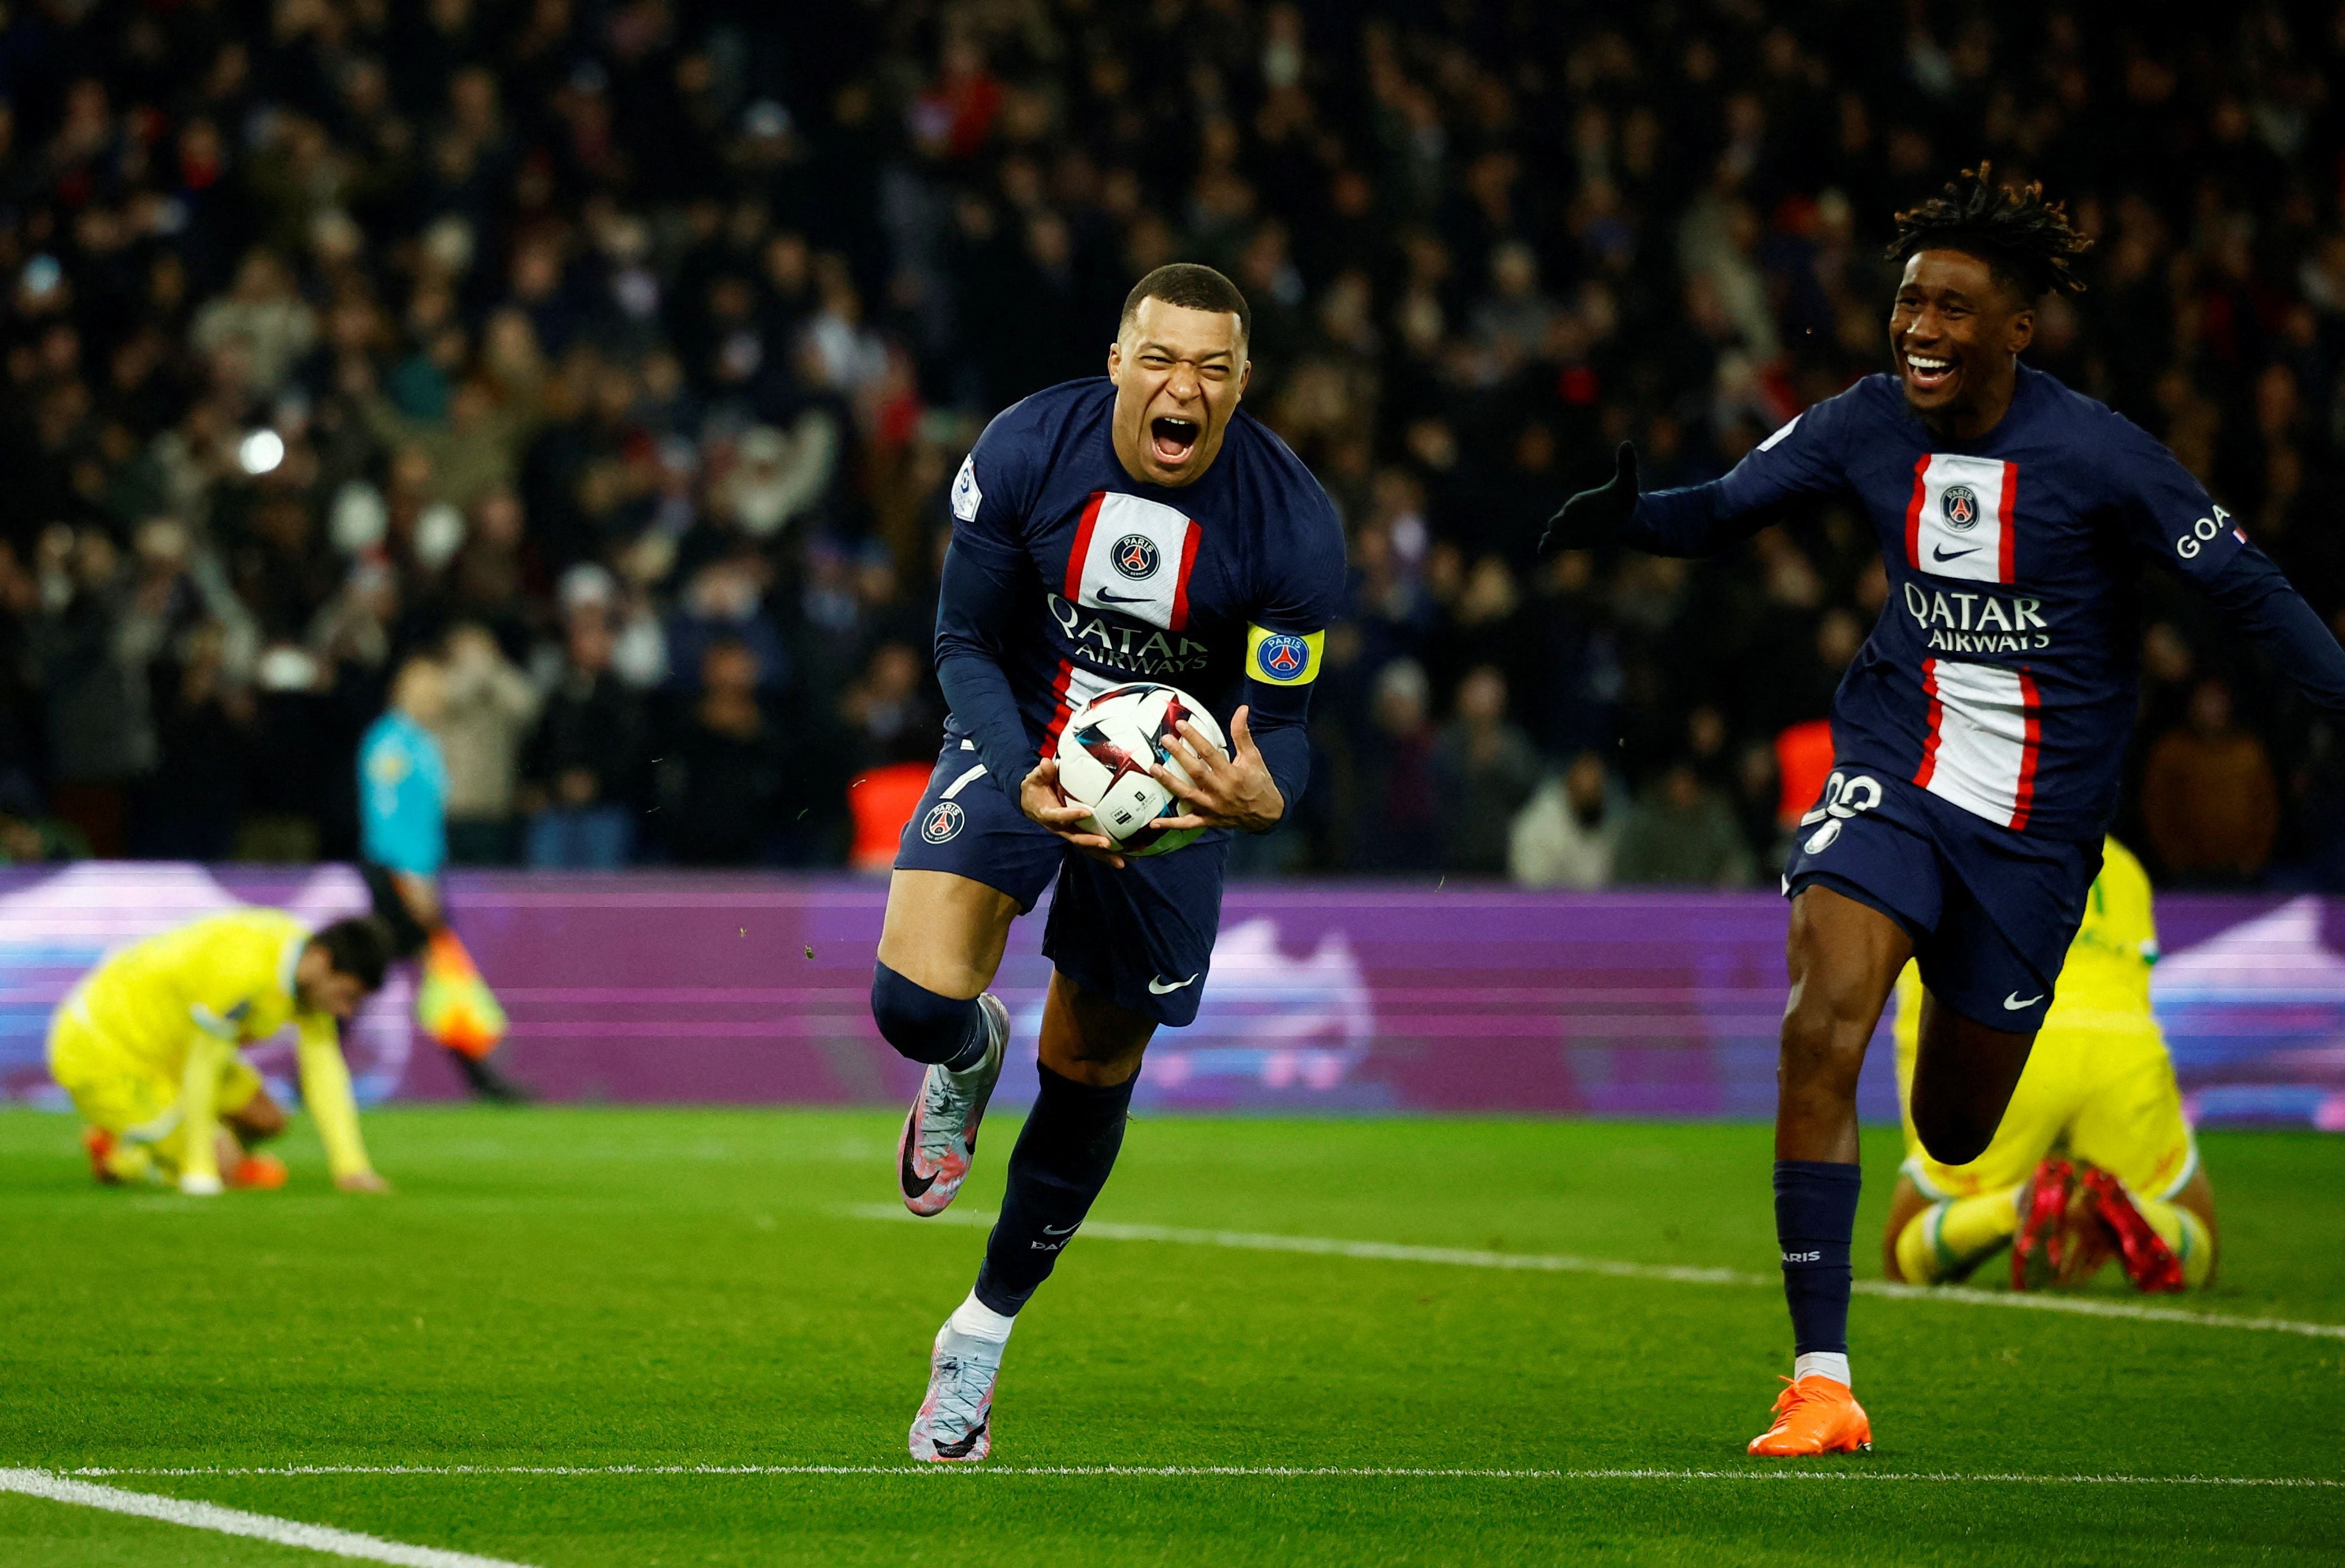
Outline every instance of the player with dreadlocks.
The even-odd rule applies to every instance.
[[[1878,531],[1890,583],[1888,604],[1833,700],[1834,766],[1785,866],[1790,992],[1782,1030],[1773,1181],[1782,1264],[1795,1338],[1795,1370],[1752,1453],[1782,1456],[1870,1448],[1870,1421],[1852,1394],[1846,1338],[1852,1234],[1859,1189],[1856,1085],[1866,1049],[1900,970],[1912,957],[1926,987],[1909,1104],[1916,1136],[1934,1160],[1964,1165],[1988,1148],[2026,1061],[2099,865],[2136,704],[2137,564],[2144,557],[2179,575],[2325,708],[2345,713],[2345,652],[2276,569],[2167,449],[2124,418],[2023,364],[2043,294],[2080,288],[2072,266],[2090,244],[2036,186],[1999,187],[1984,165],[1898,218],[1889,257],[1903,264],[1888,325],[1893,367],[1804,410],[1713,483],[1639,494],[1634,449],[1623,444],[1611,481],[1571,497],[1549,522],[1541,552],[1619,543],[1676,557],[1717,554],[1802,503],[1835,498],[1863,509]]]

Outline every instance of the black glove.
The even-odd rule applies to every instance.
[[[1635,449],[1625,440],[1618,448],[1616,474],[1606,484],[1571,495],[1549,520],[1538,545],[1538,557],[1545,559],[1565,551],[1592,549],[1610,543],[1631,520],[1639,494]]]

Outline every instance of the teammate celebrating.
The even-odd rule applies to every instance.
[[[956,531],[943,570],[937,636],[938,672],[951,709],[943,754],[896,858],[872,992],[879,1030],[906,1057],[929,1065],[898,1148],[901,1194],[915,1214],[941,1212],[963,1183],[1009,1034],[1007,1011],[987,990],[1012,923],[1058,878],[1043,947],[1054,965],[1040,1037],[1040,1093],[1010,1156],[1006,1196],[972,1291],[937,1334],[929,1391],[910,1431],[911,1453],[923,1461],[976,1461],[990,1452],[991,1394],[1010,1327],[1088,1212],[1114,1164],[1143,1050],[1158,1025],[1185,1026],[1196,1016],[1218,922],[1229,829],[1267,832],[1298,798],[1307,776],[1306,703],[1345,571],[1345,540],[1330,501],[1292,451],[1238,407],[1248,376],[1249,308],[1235,286],[1209,267],[1178,264],[1150,272],[1128,295],[1104,379],[1070,382],[1035,394],[995,418],[961,469],[950,492]],[[1178,853],[1126,862],[1059,793],[1050,750],[1072,711],[1112,685],[1157,677],[1214,700],[1240,683],[1244,699],[1229,723],[1233,756],[1184,725],[1190,780],[1155,769],[1188,810],[1166,826],[1214,829]]]
[[[2079,288],[2071,263],[2090,243],[2035,187],[2001,187],[1984,166],[1897,219],[1891,256],[1904,262],[1888,327],[1895,375],[1875,375],[1796,416],[1717,482],[1639,496],[1634,450],[1624,444],[1609,483],[1570,498],[1549,523],[1542,551],[1621,542],[1665,555],[1715,554],[1805,498],[1842,497],[1864,509],[1879,532],[1892,588],[1887,606],[1833,702],[1836,764],[1788,864],[1790,996],[1782,1029],[1774,1179],[1779,1240],[1798,1359],[1771,1429],[1750,1445],[1754,1454],[1807,1454],[1870,1447],[1870,1421],[1852,1393],[1845,1333],[1859,1176],[1855,1095],[1859,1068],[1893,983],[1910,956],[1927,988],[1910,1093],[1914,1128],[1932,1158],[1956,1166],[1986,1149],[2027,1058],[2098,865],[2136,703],[2134,563],[2147,555],[2194,585],[2324,706],[2345,713],[2345,655],[2312,611],[2168,451],[2127,420],[2022,364],[2041,295]]]
[[[291,916],[271,908],[213,915],[137,943],[106,960],[70,991],[53,1017],[48,1051],[52,1077],[70,1094],[86,1124],[84,1141],[101,1183],[170,1179],[187,1195],[216,1195],[226,1186],[281,1186],[284,1168],[268,1157],[248,1157],[246,1146],[282,1131],[287,1119],[239,1048],[295,1025],[302,1098],[316,1122],[336,1185],[351,1191],[385,1191],[366,1154],[336,1026],[382,984],[392,940],[381,921],[371,917],[339,920],[312,934]]]
[[[2115,1256],[2137,1290],[2178,1291],[2207,1284],[2218,1259],[2214,1202],[2150,999],[2150,973],[2158,953],[2149,879],[2137,858],[2112,837],[2058,979],[2059,988],[1994,1138],[1985,1151],[1964,1165],[1933,1160],[1905,1118],[1908,1156],[1891,1203],[1884,1238],[1884,1270],[1891,1280],[1932,1283],[1963,1279],[2008,1244],[2015,1290],[2080,1284]],[[1909,1102],[1924,992],[1916,966],[1909,964],[1898,981],[1896,1034],[1901,1103]]]

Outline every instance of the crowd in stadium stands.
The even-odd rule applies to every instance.
[[[2327,616],[2345,606],[2339,365],[2345,351],[2345,19],[2308,5],[1574,4],[982,0],[741,6],[688,0],[21,0],[0,22],[0,856],[338,857],[354,848],[353,748],[405,650],[445,647],[453,849],[475,864],[836,865],[858,850],[854,783],[934,757],[942,710],[927,652],[948,482],[987,416],[1036,387],[1098,371],[1130,281],[1166,259],[1209,260],[1240,281],[1254,309],[1253,410],[1315,467],[1346,519],[1354,588],[1316,691],[1315,786],[1282,833],[1241,846],[1241,868],[1499,877],[1548,885],[1761,884],[1829,747],[1815,726],[1885,593],[1871,529],[1843,508],[1789,518],[1721,568],[1631,555],[1533,560],[1539,521],[1633,438],[1650,487],[1713,477],[1799,409],[1883,365],[1889,214],[1984,157],[2005,177],[2042,177],[2098,240],[2081,299],[2045,303],[2032,359],[2146,424],[2206,481]],[[2168,880],[2345,886],[2345,741],[2162,580],[2147,580],[2144,723],[2121,827]]]

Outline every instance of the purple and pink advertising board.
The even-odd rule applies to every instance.
[[[1785,905],[1768,894],[1562,894],[1315,880],[1233,885],[1199,1019],[1151,1047],[1141,1102],[1183,1111],[1527,1114],[1622,1118],[1763,1119],[1771,1114],[1776,1023],[1782,1007]],[[446,891],[458,927],[510,1012],[509,1067],[555,1101],[898,1105],[917,1079],[873,1030],[867,998],[886,886],[879,879],[640,872],[623,875],[482,874],[452,875]],[[2167,956],[2156,971],[2156,1003],[2194,1112],[2202,1122],[2345,1126],[2345,899],[2172,896],[2157,907]],[[316,921],[366,906],[350,869],[93,863],[0,874],[0,1098],[62,1105],[41,1064],[47,1014],[71,982],[112,947],[199,914],[245,902],[286,905]],[[456,1076],[411,1030],[412,984],[401,975],[348,1032],[352,1067],[365,1101],[454,1098]],[[999,984],[1022,1044],[1000,1094],[1013,1103],[1032,1095],[1031,1047],[1047,975],[1040,912],[1018,925]],[[1891,1053],[1884,1037],[1868,1062],[1863,1103],[1868,1117],[1894,1118]],[[260,1047],[264,1069],[287,1077],[289,1047]]]

